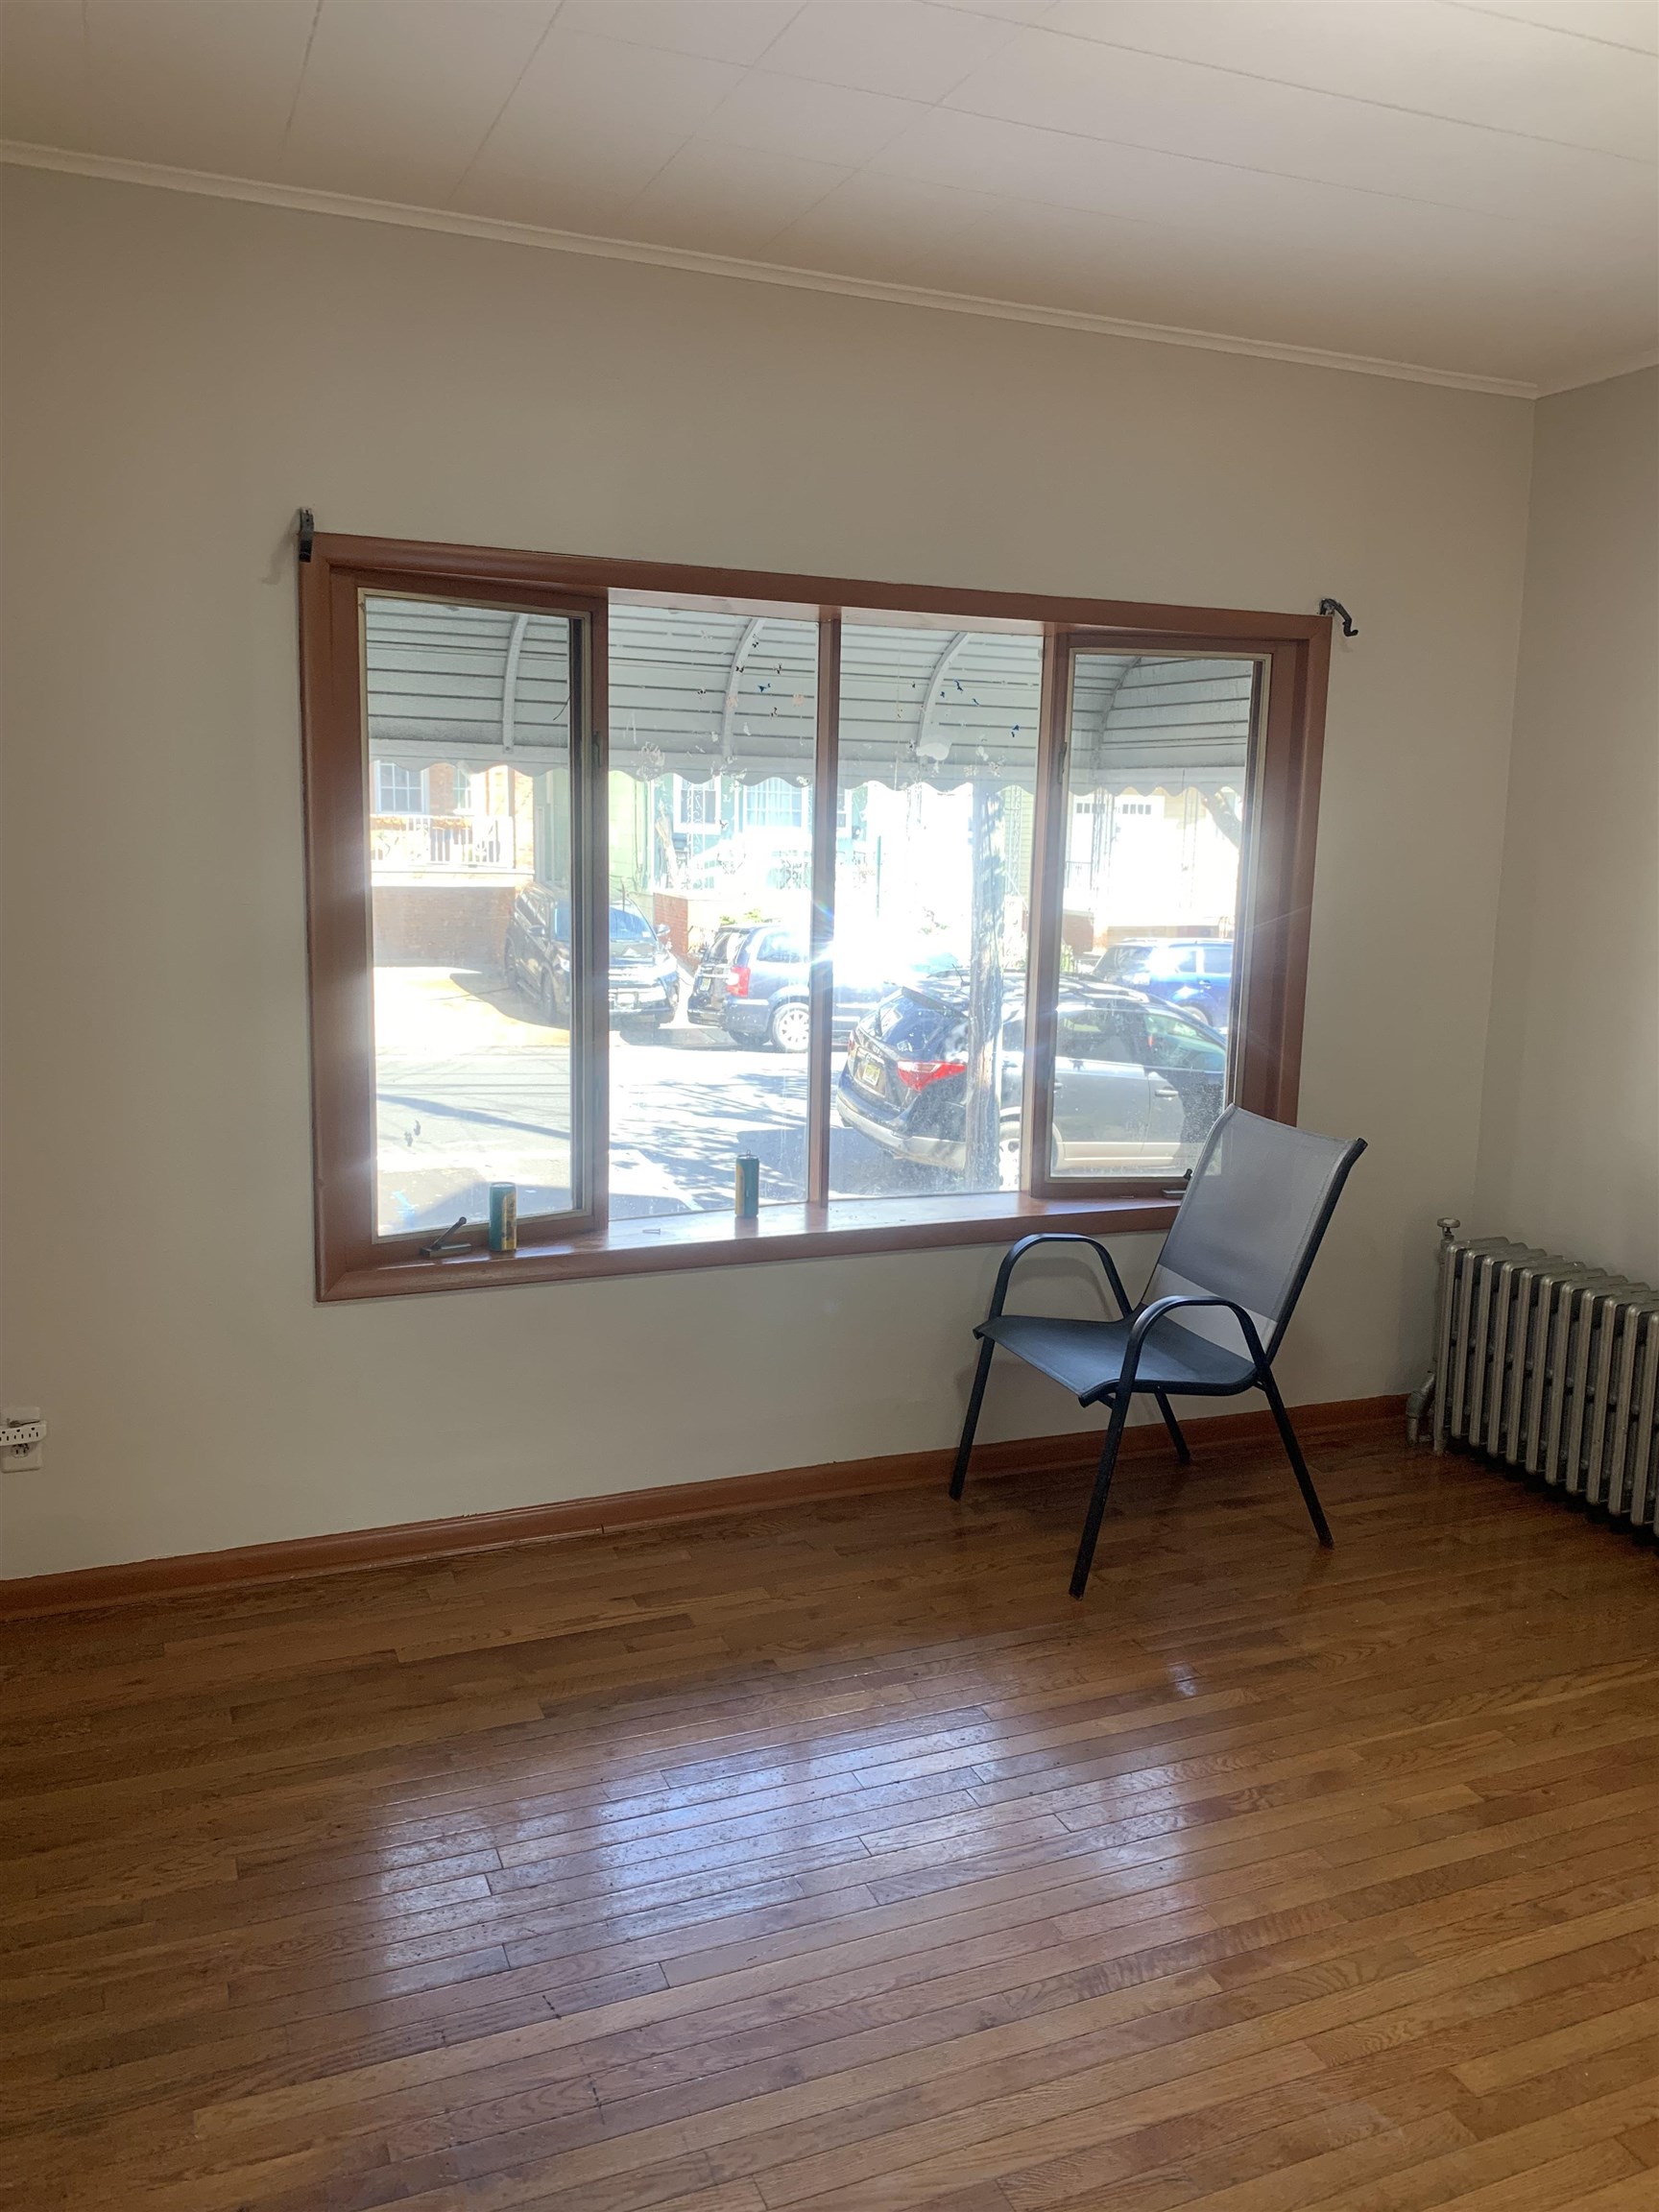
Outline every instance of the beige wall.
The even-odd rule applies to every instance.
[[[49,1467],[0,1491],[0,1572],[11,1575],[941,1444],[953,1436],[993,1252],[842,1261],[318,1309],[312,1302],[292,515],[305,501],[325,528],[899,579],[1308,612],[1332,591],[1354,607],[1363,635],[1334,655],[1305,1060],[1304,1119],[1371,1141],[1286,1355],[1286,1394],[1304,1402],[1405,1388],[1422,1365],[1434,1215],[1468,1210],[1473,1191],[1528,478],[1530,409],[1517,400],[800,292],[30,172],[5,178],[6,495],[5,1397],[47,1408]],[[1046,1432],[1081,1418],[1062,1394],[1020,1373],[995,1382],[987,1433]]]
[[[1659,371],[1648,371],[1548,398],[1538,405],[1522,636],[1495,975],[1474,1224],[1659,1283]]]

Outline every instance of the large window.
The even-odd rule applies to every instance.
[[[577,1172],[572,902],[572,715],[580,697],[578,618],[365,590],[360,598],[367,748],[379,810],[391,795],[443,788],[450,812],[427,817],[413,839],[407,824],[373,824],[368,842],[373,968],[373,1210],[376,1238],[397,1240],[488,1219],[490,1183],[513,1182],[530,1217],[590,1210]],[[496,839],[492,860],[472,855],[473,799],[494,778],[506,807],[528,815],[523,840]],[[512,656],[515,697],[511,728],[504,732],[499,675]],[[528,1019],[509,1020],[506,1005],[522,1005]],[[472,750],[469,764],[449,757],[463,745]]]
[[[608,1162],[611,1221],[670,1222],[692,1215],[733,1218],[734,1161],[741,1152],[757,1159],[763,1206],[805,1201],[808,1129],[807,960],[817,685],[818,623],[787,614],[650,603],[618,591],[612,600],[609,634],[608,862],[613,919]]]
[[[1323,620],[1117,608],[321,538],[302,575],[320,1293],[340,1296],[1011,1236],[1023,1221],[1160,1227],[1224,1102],[1293,1117],[1327,633]],[[487,1252],[492,1185],[517,1192],[518,1252]],[[734,1170],[753,1160],[758,1217],[733,1213]]]
[[[1036,1118],[1040,1190],[1110,1177],[1181,1177],[1190,1166],[1228,1095],[1233,970],[1260,686],[1260,662],[1242,655],[1130,651],[1060,647],[1056,674],[1063,686],[1066,839],[1057,950],[1043,1001],[1051,1018]]]
[[[1032,631],[878,622],[850,615],[843,625],[837,769],[845,830],[837,837],[832,979],[837,1063],[830,1167],[830,1197],[994,1193],[1020,1188],[1022,1079],[1020,1029],[1024,1004],[1043,642]]]

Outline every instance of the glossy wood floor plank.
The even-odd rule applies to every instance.
[[[1,1626],[0,2212],[1000,2212],[1618,2211],[1659,2203],[1659,1584],[1652,1557],[1467,1464],[1410,1455],[1381,1431],[1319,1453],[1337,1551],[1313,1549],[1284,1469],[1260,1447],[1205,1452],[1190,1474],[1142,1460],[1124,1470],[1086,1605],[1064,1593],[1081,1502],[1073,1477],[988,1483],[963,1504],[906,1491]]]

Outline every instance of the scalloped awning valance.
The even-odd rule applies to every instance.
[[[816,693],[816,630],[810,620],[615,604],[610,612],[610,766],[642,780],[671,773],[697,783],[720,774],[753,783],[779,777],[800,783],[811,780]],[[533,773],[566,759],[569,702],[567,624],[562,616],[370,595],[365,608],[369,737],[373,757],[418,767],[451,760],[476,769],[506,761]],[[1042,640],[1034,636],[849,622],[842,633],[841,782],[950,788],[977,780],[1035,789]],[[1071,793],[1242,790],[1255,671],[1252,661],[1087,652],[1076,655],[1069,782]]]

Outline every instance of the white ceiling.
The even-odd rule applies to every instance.
[[[1659,3],[1636,0],[0,0],[0,133],[23,145],[323,192],[1105,320],[1215,334],[1269,349],[1310,349],[1547,390],[1619,371],[1659,349]]]

